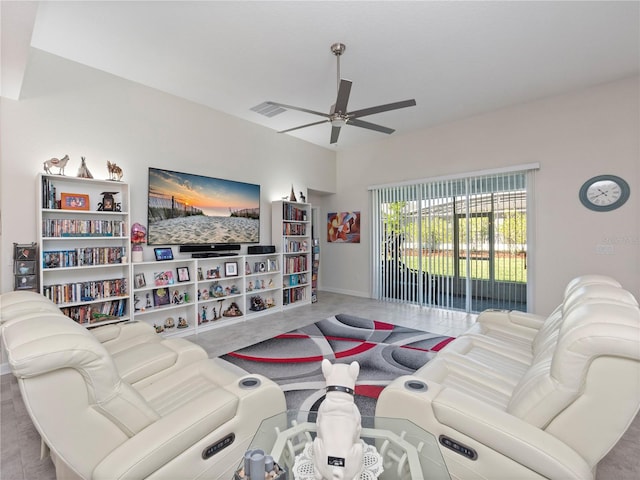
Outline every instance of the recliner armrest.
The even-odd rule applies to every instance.
[[[528,339],[532,340],[544,324],[547,318],[543,316],[514,310],[485,310],[477,317],[477,323],[488,328],[505,329],[512,333],[516,333]]]
[[[544,323],[547,317],[531,313],[524,312],[517,310],[499,310],[489,309],[480,313],[477,320],[481,323],[486,322],[496,324],[515,325],[536,330],[540,329]]]
[[[161,418],[120,445],[106,456],[96,467],[93,472],[93,479],[98,480],[134,479],[145,478],[153,473],[194,445],[235,416],[238,405],[238,398],[228,395],[220,395],[224,390],[216,390],[202,394],[185,406]]]
[[[548,478],[579,479],[592,478],[593,473],[583,458],[570,447],[555,437],[536,427],[523,421],[516,417],[450,388],[443,388],[435,397],[431,403],[435,417],[441,423],[461,433]]]
[[[158,342],[163,338],[156,334],[152,326],[144,322],[132,321],[128,322],[108,325],[88,329],[105,347],[110,354],[113,354],[132,347],[141,343]]]

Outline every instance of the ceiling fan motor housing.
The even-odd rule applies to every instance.
[[[339,56],[343,54],[346,49],[346,45],[345,45],[341,43],[335,43],[330,46],[331,50],[334,55]]]

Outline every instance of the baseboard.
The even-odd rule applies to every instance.
[[[370,294],[366,292],[348,290],[323,287],[318,290],[319,299],[323,291],[324,292],[327,292],[347,295],[359,297],[364,298],[371,298]]]

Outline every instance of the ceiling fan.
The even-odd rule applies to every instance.
[[[267,105],[300,111],[324,117],[323,120],[280,131],[277,133],[285,133],[300,129],[325,123],[331,123],[330,145],[337,143],[340,132],[342,126],[350,125],[389,134],[396,130],[361,120],[361,117],[416,105],[415,99],[406,100],[353,111],[347,111],[347,107],[352,84],[350,80],[340,79],[340,57],[347,47],[341,43],[335,43],[330,47],[337,60],[337,76],[338,88],[336,101],[328,114],[304,108],[269,101],[265,102]]]

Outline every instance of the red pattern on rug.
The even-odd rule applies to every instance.
[[[385,386],[395,378],[412,373],[430,360],[434,355],[448,344],[454,338],[382,322],[343,314],[339,314],[303,328],[289,332],[221,357],[253,373],[258,373],[272,379],[281,385],[287,397],[288,408],[310,410],[317,408],[324,395],[324,379],[321,372],[320,363],[325,357],[335,363],[349,363],[356,360],[360,365],[360,373],[356,387],[356,399],[366,403],[367,398],[374,402],[366,407],[370,409]]]

